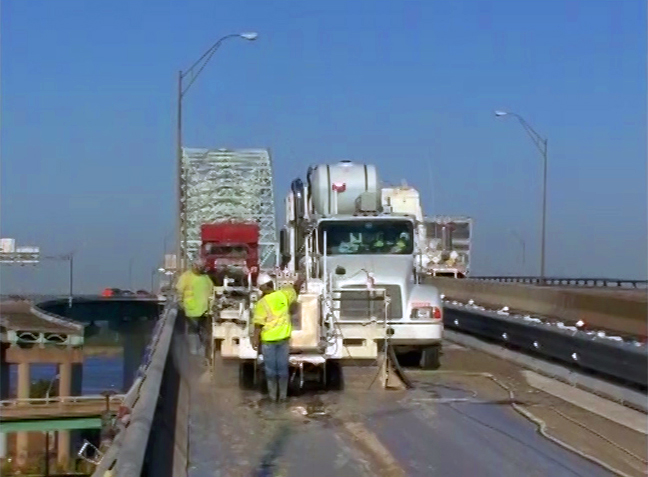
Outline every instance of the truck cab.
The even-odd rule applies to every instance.
[[[259,258],[259,224],[240,221],[223,221],[218,223],[205,224],[201,225],[201,239],[200,256],[205,260],[208,273],[216,286],[223,286],[226,282],[234,286],[247,287],[255,281],[258,274]]]

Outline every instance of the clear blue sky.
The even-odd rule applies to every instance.
[[[646,276],[646,1],[631,0],[543,1],[539,0],[295,1],[3,0],[2,9],[1,233],[54,254],[77,249],[76,276],[79,291],[92,293],[106,286],[128,287],[128,263],[132,256],[135,287],[149,287],[151,270],[161,257],[164,237],[173,230],[175,205],[174,132],[175,73],[191,64],[216,39],[225,34],[252,30],[260,33],[257,42],[231,41],[224,45],[187,96],[185,104],[185,145],[195,147],[270,147],[274,157],[277,200],[282,200],[291,180],[319,161],[350,159],[375,163],[386,181],[406,179],[421,190],[428,214],[465,214],[475,217],[474,272],[484,274],[521,273],[520,248],[510,229],[526,237],[527,273],[537,273],[541,186],[541,157],[518,123],[493,117],[492,110],[503,107],[520,113],[549,141],[548,274],[641,277]],[[35,270],[2,268],[2,291],[65,291],[67,284],[65,263],[48,263]]]

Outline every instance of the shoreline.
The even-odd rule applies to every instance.
[[[118,357],[122,356],[123,352],[123,348],[119,346],[109,345],[91,345],[83,347],[83,352],[84,356],[95,357]]]

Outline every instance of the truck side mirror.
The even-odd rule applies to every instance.
[[[346,273],[346,272],[345,268],[341,266],[337,266],[335,270],[335,273],[338,275],[345,275]]]

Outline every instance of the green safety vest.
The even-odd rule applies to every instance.
[[[290,311],[290,307],[297,299],[297,294],[293,287],[285,287],[262,297],[255,305],[253,323],[258,326],[262,326],[261,335],[261,342],[277,342],[291,337],[292,327]]]
[[[189,318],[199,318],[209,311],[209,302],[213,292],[213,284],[210,277],[206,275],[199,275],[190,270],[182,274],[178,281],[176,288],[182,299],[182,304],[185,314]]]

